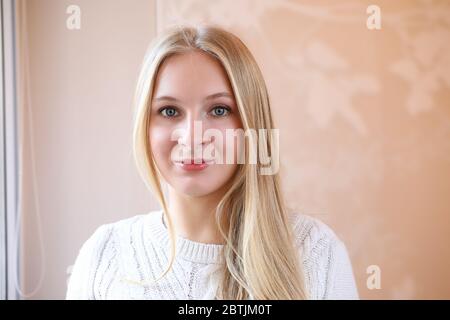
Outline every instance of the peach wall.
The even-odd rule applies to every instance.
[[[42,286],[30,297],[34,299],[64,298],[66,289],[67,269],[72,264],[81,245],[99,225],[143,213],[156,206],[134,168],[131,145],[132,137],[132,98],[141,61],[150,40],[155,35],[154,4],[150,1],[131,1],[86,0],[82,1],[48,0],[28,0],[24,2],[27,26],[30,102],[23,105],[24,137],[24,194],[23,199],[24,233],[23,281],[25,294],[34,292],[40,279],[41,259],[45,259],[45,271]],[[66,29],[66,7],[76,3],[81,9],[81,30]],[[39,245],[41,223],[44,247],[43,257]],[[35,182],[33,178],[33,160],[36,174]],[[34,145],[34,156],[31,152],[31,140]]]
[[[25,125],[24,131],[34,130],[24,143],[24,200],[25,232],[24,281],[26,290],[31,291],[39,278],[38,211],[43,228],[46,266],[45,281],[33,298],[63,298],[65,291],[66,267],[72,263],[81,244],[98,225],[140,213],[157,206],[138,177],[131,158],[132,95],[139,66],[147,45],[158,30],[175,23],[214,22],[238,34],[255,54],[268,84],[275,119],[281,135],[281,158],[284,187],[291,208],[317,217],[328,223],[345,242],[350,254],[361,297],[365,299],[450,298],[450,200],[450,54],[450,5],[445,1],[271,1],[131,1],[93,1],[27,0],[26,4],[27,40],[28,45],[30,109],[33,115],[32,126]],[[66,7],[70,4],[78,4],[82,11],[81,30],[71,31],[65,27]],[[366,7],[375,3],[382,9],[382,30],[368,30]],[[366,285],[367,269],[371,264],[381,267],[381,289],[369,290]],[[33,187],[31,142],[33,141],[37,185]],[[24,102],[23,120],[27,121],[29,113]],[[35,195],[40,197],[36,207]]]

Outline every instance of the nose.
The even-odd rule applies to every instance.
[[[189,119],[184,126],[180,128],[180,135],[178,139],[178,143],[186,147],[193,148],[197,145],[202,143],[202,121],[195,119]]]
[[[191,158],[195,158],[202,157],[201,151],[205,144],[209,143],[211,141],[205,141],[203,133],[204,131],[204,122],[195,117],[193,117],[185,120],[184,125],[180,128],[180,134],[177,140],[179,145],[181,145],[183,149],[189,152]]]

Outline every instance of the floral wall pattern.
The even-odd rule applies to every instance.
[[[450,296],[450,276],[450,250],[446,247],[450,240],[450,178],[450,57],[448,53],[450,41],[450,3],[443,1],[251,1],[171,1],[157,1],[157,31],[176,24],[215,23],[237,33],[254,53],[265,75],[281,140],[281,162],[284,186],[291,209],[313,215],[329,223],[346,243],[350,253],[361,297],[369,299],[436,298]],[[380,266],[381,274],[381,289],[369,289],[366,284],[368,277],[367,268],[372,265]],[[366,24],[370,4],[380,7],[381,30],[370,30]]]

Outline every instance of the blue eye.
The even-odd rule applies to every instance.
[[[214,107],[212,111],[214,116],[218,117],[222,117],[229,114],[231,111],[232,110],[228,107],[224,106],[216,106],[218,107]]]
[[[163,117],[170,118],[176,117],[179,115],[179,111],[176,108],[172,107],[163,107],[158,110],[158,113],[162,115]],[[216,106],[210,111],[214,117],[223,117],[231,113],[231,108],[230,108],[226,106]]]
[[[164,107],[160,109],[159,108],[158,113],[159,113],[163,115],[165,117],[175,117],[178,113],[178,112],[175,108],[171,107]]]

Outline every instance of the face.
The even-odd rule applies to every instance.
[[[205,53],[197,51],[174,55],[165,59],[159,69],[156,79],[151,106],[149,133],[150,144],[156,164],[166,182],[179,193],[190,196],[206,196],[224,188],[238,169],[237,158],[238,144],[234,138],[231,143],[227,137],[227,131],[242,129],[242,124],[234,97],[226,72],[217,60]],[[234,156],[226,154],[233,151]]]

